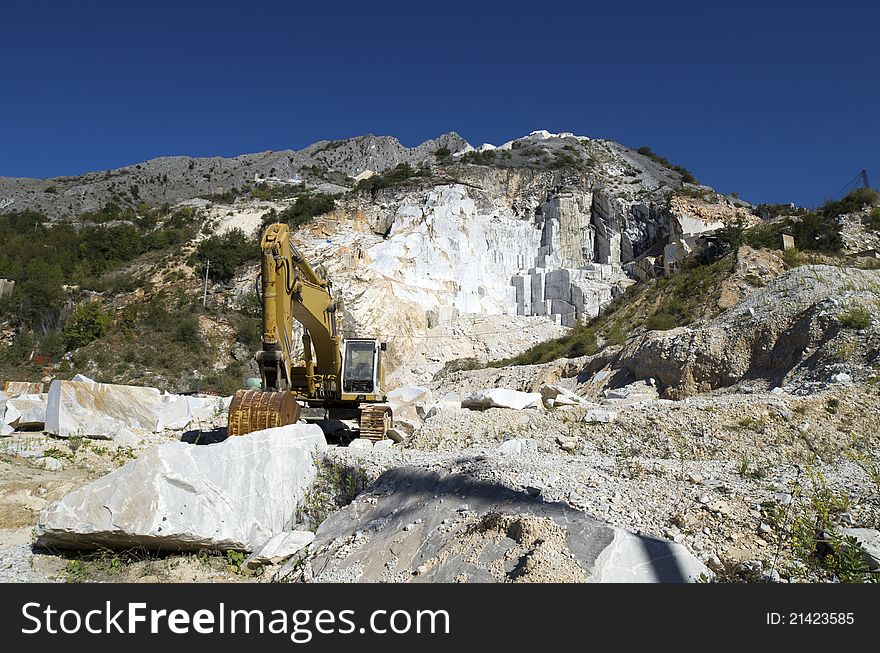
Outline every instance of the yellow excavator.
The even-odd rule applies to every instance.
[[[228,436],[242,435],[258,430],[295,423],[299,419],[302,406],[324,410],[324,417],[343,419],[357,417],[361,436],[375,441],[384,439],[391,424],[392,412],[384,392],[384,355],[387,349],[386,343],[366,338],[341,338],[337,325],[336,304],[332,298],[330,281],[320,276],[291,243],[287,224],[271,224],[264,231],[261,240],[261,271],[258,283],[262,302],[262,349],[256,356],[261,378],[261,389],[240,390],[235,393],[228,413]],[[302,355],[297,360],[293,340],[293,319],[303,326]]]

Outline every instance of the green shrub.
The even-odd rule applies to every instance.
[[[864,218],[863,223],[867,228],[871,230],[880,232],[880,206],[878,206],[873,208],[869,214]]]
[[[18,305],[18,316],[30,327],[45,330],[54,326],[57,322],[64,297],[62,288],[63,274],[60,265],[40,257],[27,262],[15,287],[12,301]]]
[[[429,170],[425,169],[416,170],[413,166],[408,163],[400,163],[394,168],[368,178],[360,180],[355,187],[355,192],[368,192],[374,195],[381,189],[405,185],[415,178],[426,176],[430,174]]]
[[[783,251],[782,259],[787,269],[798,267],[805,264],[805,256],[796,248],[790,248]]]
[[[275,184],[271,185],[264,182],[256,185],[251,191],[251,196],[255,199],[269,201],[289,198],[301,193],[303,189],[301,185],[297,184]]]
[[[736,249],[745,244],[746,240],[745,232],[746,232],[745,222],[742,218],[738,218],[734,223],[726,225],[715,232],[715,235],[726,243],[731,249]]]
[[[795,243],[799,249],[829,253],[834,253],[840,250],[843,244],[839,226],[834,213],[821,212],[810,212],[803,215],[798,219],[793,219],[789,221],[788,227],[795,239]]]
[[[235,228],[222,234],[209,237],[202,241],[197,248],[195,255],[196,260],[200,263],[203,271],[210,261],[208,268],[208,275],[210,279],[217,281],[228,281],[233,277],[237,267],[248,260],[257,260],[259,256],[257,243],[247,237],[241,229]]]
[[[765,220],[769,220],[774,219],[780,216],[786,216],[799,215],[807,212],[807,209],[794,206],[790,204],[775,204],[763,203],[756,206],[753,213]]]
[[[647,319],[644,324],[645,328],[649,330],[654,330],[663,331],[670,330],[677,327],[679,320],[673,315],[667,312],[663,312],[661,313],[656,313]]]
[[[103,312],[98,302],[86,302],[77,306],[64,327],[63,331],[66,347],[70,349],[78,349],[105,335],[112,325],[112,317]]]
[[[677,172],[681,175],[683,183],[700,184],[696,178],[690,171],[683,167],[674,165],[667,159],[654,153],[649,147],[643,146],[636,150],[639,154],[643,155],[664,166]]]
[[[199,344],[200,340],[199,322],[196,315],[189,313],[185,313],[175,317],[173,324],[173,337],[175,342],[190,346],[195,346]]]
[[[262,320],[254,317],[242,317],[238,323],[236,332],[238,341],[251,349],[255,350],[261,346],[263,333],[262,326]]]
[[[461,162],[466,163],[480,165],[492,165],[496,159],[496,154],[495,150],[486,150],[484,151],[472,151],[465,153],[461,158]]]
[[[274,221],[286,223],[293,229],[297,228],[310,222],[313,218],[327,213],[331,211],[335,208],[335,202],[333,196],[322,193],[312,195],[301,195],[292,206],[283,210],[274,217]]]
[[[872,316],[870,311],[866,308],[862,306],[853,306],[846,311],[840,316],[839,321],[842,327],[859,331],[864,330],[870,327],[872,322]]]
[[[829,200],[821,207],[820,212],[831,217],[836,217],[843,214],[852,213],[860,211],[867,206],[880,202],[880,193],[872,188],[866,188],[862,187],[849,192],[845,197],[839,200]]]
[[[880,583],[879,575],[871,573],[863,557],[863,551],[856,540],[841,533],[838,526],[839,515],[852,509],[850,499],[845,493],[830,490],[820,472],[808,470],[812,486],[805,494],[805,502],[798,501],[800,489],[796,488],[793,493],[795,497],[788,510],[793,514],[784,514],[782,518],[782,537],[786,540],[796,564],[785,571],[786,575],[813,581],[829,581],[834,580],[845,583]]]

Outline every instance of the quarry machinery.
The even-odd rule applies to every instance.
[[[299,419],[302,405],[325,410],[326,417],[343,419],[357,417],[361,436],[374,440],[384,439],[391,424],[391,408],[385,403],[384,382],[384,358],[386,343],[367,338],[341,338],[337,322],[337,306],[331,295],[331,282],[317,273],[291,242],[287,224],[270,224],[261,237],[261,270],[257,288],[262,302],[262,349],[256,355],[261,377],[261,389],[240,390],[235,393],[228,413],[228,435],[242,435],[257,430],[294,423]],[[303,325],[302,355],[295,355],[293,320]]]

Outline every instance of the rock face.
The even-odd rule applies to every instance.
[[[665,331],[652,331],[639,338],[631,339],[621,351],[617,364],[638,379],[655,378],[667,397],[676,399],[732,385],[744,379],[761,379],[771,385],[782,385],[792,372],[816,370],[825,364],[840,362],[838,348],[849,347],[841,321],[848,311],[858,307],[876,316],[879,309],[880,271],[813,265],[797,267],[783,274],[713,320]],[[859,338],[867,342],[880,332],[880,323],[875,319],[860,332]]]
[[[488,161],[467,156],[474,149],[454,132],[408,149],[392,138],[369,136],[317,143],[300,151],[267,152],[228,159],[161,158],[114,171],[50,180],[0,179],[0,204],[11,210],[32,209],[47,211],[51,219],[103,207],[120,178],[139,189],[139,199],[153,205],[183,201],[200,206],[224,228],[257,229],[265,212],[284,204],[246,198],[205,209],[208,200],[197,198],[267,178],[279,182],[301,177],[308,190],[336,193],[336,209],[296,231],[297,247],[315,265],[322,266],[333,283],[344,334],[394,338],[387,355],[390,387],[406,383],[423,383],[457,359],[497,360],[513,356],[541,341],[560,336],[578,321],[593,316],[632,282],[622,267],[647,275],[643,264],[631,266],[669,239],[716,227],[737,211],[736,203],[699,186],[718,201],[699,206],[672,197],[687,176],[656,158],[604,140],[541,130],[502,145],[480,148]],[[371,190],[352,188],[355,179],[365,179],[403,162],[419,167],[418,175]],[[709,206],[724,205],[722,213],[710,211]]]
[[[280,533],[293,528],[297,508],[316,472],[313,457],[327,448],[325,438],[319,426],[296,424],[230,438],[221,443],[201,446],[177,442],[156,445],[119,469],[69,494],[40,513],[37,528],[37,545],[44,547],[85,549],[145,547],[150,550],[194,550],[202,548],[253,550]]]
[[[462,407],[474,410],[482,410],[495,407],[521,410],[527,408],[537,408],[541,400],[541,394],[523,392],[501,388],[492,388],[475,392],[464,398],[461,403]]]
[[[462,475],[442,476],[413,468],[398,468],[385,473],[371,491],[321,524],[313,546],[312,568],[315,580],[327,582],[349,581],[436,582],[689,582],[710,571],[681,546],[668,541],[637,535],[592,519],[565,504],[546,502],[524,493]]]
[[[127,185],[137,185],[139,199],[154,206],[186,200],[241,187],[257,178],[287,181],[299,178],[303,167],[330,168],[352,176],[369,169],[377,173],[404,162],[416,165],[433,157],[435,150],[444,147],[454,152],[467,146],[467,142],[455,133],[448,133],[412,148],[404,147],[395,137],[367,135],[339,141],[319,141],[299,151],[286,150],[247,154],[232,158],[214,157],[197,158],[181,156],[162,157],[110,171],[95,172],[73,177],[38,179],[0,177],[0,212],[31,209],[45,212],[52,218],[73,216],[98,209],[113,199],[115,185],[123,178]],[[55,192],[45,192],[47,188],[54,188]]]

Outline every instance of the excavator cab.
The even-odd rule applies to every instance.
[[[384,394],[382,390],[383,376],[382,354],[385,349],[385,344],[371,339],[347,339],[342,344],[343,353],[342,360],[342,400],[372,401],[384,401]]]

